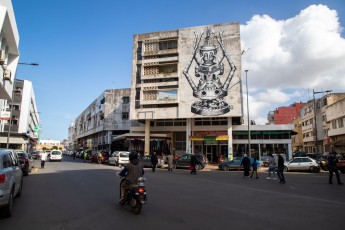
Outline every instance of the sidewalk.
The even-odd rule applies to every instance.
[[[205,168],[204,167],[203,171],[223,171],[218,168],[218,164],[207,164]],[[268,168],[266,167],[259,167],[258,170],[258,172],[264,172],[268,171]],[[232,171],[234,171],[233,169]]]

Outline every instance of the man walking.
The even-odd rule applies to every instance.
[[[280,155],[282,154],[278,153],[278,169],[277,173],[278,177],[280,180],[279,184],[280,183],[281,184],[285,184],[286,182],[285,183],[285,178],[283,173],[284,171],[284,158]]]
[[[337,161],[336,156],[336,152],[333,152],[329,154],[328,159],[329,178],[329,184],[333,184],[332,180],[333,176],[333,173],[335,173],[337,180],[338,184],[340,185],[344,184],[340,181],[340,176],[336,165]]]
[[[41,153],[41,168],[43,169],[45,165],[45,161],[47,160],[47,154],[45,150],[43,151],[45,152]]]
[[[173,170],[173,158],[174,158],[172,154],[170,152],[168,156],[167,155],[168,170],[168,171],[172,172]]]
[[[158,158],[156,154],[156,152],[153,152],[152,156],[151,157],[152,171],[153,172],[155,172],[156,167],[158,162]]]

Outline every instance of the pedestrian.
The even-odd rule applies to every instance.
[[[47,154],[45,149],[41,154],[41,168],[43,169],[45,165],[45,161],[47,160]]]
[[[87,156],[87,151],[85,149],[83,154],[84,162],[85,164]]]
[[[252,172],[250,177],[252,178],[255,171],[256,177],[257,180],[258,178],[258,174],[257,170],[258,166],[258,161],[256,157],[254,157],[252,165]]]
[[[193,154],[192,152],[191,157],[190,167],[189,167],[191,171],[190,173],[193,175],[196,175],[196,171],[197,159],[194,152]]]
[[[73,151],[73,160],[75,160],[76,156],[76,151]]]
[[[172,172],[173,170],[173,162],[174,158],[172,154],[170,152],[168,156],[167,155],[168,170],[168,171]]]
[[[265,179],[276,179],[274,180],[278,179],[276,177],[276,162],[272,154],[271,153],[267,155],[269,156],[268,160],[268,168],[269,166],[268,173],[268,177]]]
[[[333,152],[329,154],[328,158],[328,162],[329,178],[329,184],[333,184],[332,180],[333,176],[333,173],[335,173],[337,180],[338,184],[340,185],[344,184],[340,181],[340,176],[336,165],[338,160],[336,157],[336,152]]]
[[[278,167],[277,174],[279,178],[280,182],[278,183],[283,184],[285,184],[286,183],[284,175],[284,159],[280,153],[278,153]]]
[[[152,171],[153,172],[155,172],[155,170],[157,166],[158,160],[158,156],[157,158],[156,152],[153,152],[152,156],[151,157]]]
[[[249,176],[250,166],[250,161],[248,157],[247,158],[247,154],[244,154],[244,155],[241,162],[240,167],[243,166],[244,173],[243,176],[246,177],[251,177]]]

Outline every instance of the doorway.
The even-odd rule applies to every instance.
[[[217,147],[219,146],[215,145],[205,145],[205,150],[206,156],[208,160],[209,163],[217,163],[218,158],[217,157],[218,153],[218,149]]]

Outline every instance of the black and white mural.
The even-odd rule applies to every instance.
[[[228,34],[225,42],[224,37],[226,31],[221,28],[216,28],[218,29],[207,27],[198,32],[194,32],[192,48],[189,52],[189,57],[186,61],[182,72],[190,87],[194,100],[190,101],[190,112],[196,115],[207,116],[224,116],[236,108],[236,113],[240,110],[234,106],[242,107],[236,95],[240,96],[240,86],[234,87],[234,83],[239,83],[239,75],[237,73],[238,69],[228,50],[231,46],[230,42],[231,38]],[[235,45],[239,46],[239,33],[237,38],[231,40],[238,40]],[[230,90],[238,91],[230,95]],[[237,56],[237,61],[241,60]],[[236,52],[239,53],[239,48]],[[238,114],[233,114],[235,116]]]

